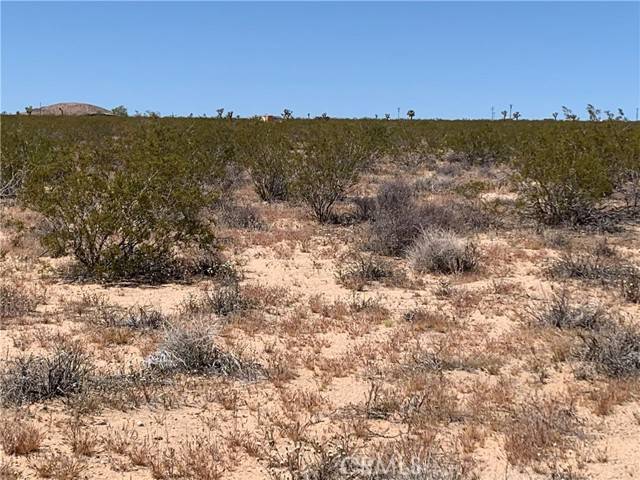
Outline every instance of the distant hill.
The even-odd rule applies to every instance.
[[[65,115],[72,116],[95,115],[114,115],[111,111],[104,108],[89,104],[83,103],[59,103],[39,108],[33,108],[32,115]]]

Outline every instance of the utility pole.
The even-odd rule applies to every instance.
[[[495,110],[493,105],[491,108],[491,120],[494,120],[494,116]]]
[[[635,120],[638,121],[639,117],[639,109],[640,108],[636,107],[636,111]]]
[[[400,107],[397,107],[397,118],[399,121],[400,117]]]
[[[510,104],[509,107],[509,117],[511,120],[512,116],[512,106],[514,105]]]

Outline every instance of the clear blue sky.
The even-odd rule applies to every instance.
[[[511,2],[333,3],[307,2],[271,3],[99,2],[82,3],[60,2],[42,3],[1,1],[1,109],[14,112],[27,106],[68,101],[87,102],[110,108],[123,103],[130,112],[152,110],[167,114],[213,114],[220,106],[243,116],[280,112],[287,106],[297,115],[368,116],[412,109],[422,118],[487,118],[493,104],[497,113],[511,104],[527,118],[545,118],[565,104],[584,115],[584,106],[590,102],[605,110],[623,107],[631,118],[640,102],[640,2]]]

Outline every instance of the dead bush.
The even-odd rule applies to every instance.
[[[34,311],[39,302],[39,298],[34,292],[24,288],[24,286],[14,283],[4,282],[0,284],[0,319],[5,319],[19,317],[25,315]]]
[[[627,277],[622,279],[621,284],[621,292],[624,299],[629,302],[638,304],[640,301],[640,271],[630,271]]]
[[[570,251],[562,254],[558,260],[551,265],[550,272],[553,277],[577,279],[585,281],[596,282],[604,284],[616,285],[630,276],[640,275],[640,271],[634,266],[622,263],[607,256],[600,255],[593,252],[585,252],[577,253]]]
[[[83,463],[72,456],[61,453],[54,453],[52,454],[46,454],[37,456],[29,462],[31,468],[35,470],[41,478],[50,478],[56,480],[76,480],[81,478],[81,474],[86,470],[87,466]]]
[[[81,392],[86,385],[92,366],[88,356],[77,347],[62,346],[58,348],[52,356],[46,357],[32,355],[20,357],[9,362],[0,375],[0,403],[7,405],[16,405],[27,404],[57,397],[62,397]]]
[[[361,217],[370,220],[367,248],[386,255],[403,255],[425,228],[439,229],[457,232],[478,231],[486,229],[495,224],[495,220],[475,202],[450,199],[446,202],[440,203],[432,202],[425,205],[418,205],[413,194],[413,187],[401,180],[381,184],[376,197],[365,199],[358,199],[357,204]]]
[[[23,416],[15,415],[16,416],[0,418],[0,444],[4,452],[8,455],[26,455],[39,450],[43,439],[42,432],[34,425],[26,420]]]
[[[201,321],[187,326],[179,325],[173,325],[166,330],[164,339],[158,351],[146,358],[145,363],[151,369],[166,373],[179,372],[200,374],[229,376],[248,379],[254,379],[258,377],[261,369],[257,364],[246,362],[232,354],[222,351],[215,343],[215,330]]]
[[[608,320],[606,312],[600,307],[585,304],[577,305],[573,304],[567,291],[563,289],[560,293],[556,294],[544,305],[540,308],[532,307],[530,313],[535,323],[544,326],[554,327],[560,329],[568,329],[579,328],[587,330],[594,330],[599,328],[605,324]]]
[[[414,200],[412,190],[409,184],[401,180],[381,184],[379,188],[377,194],[372,200],[359,200],[360,215],[370,220],[368,246],[371,250],[387,255],[402,255],[419,233],[421,225],[417,213],[418,208]]]
[[[409,260],[413,268],[420,273],[428,272],[435,273],[452,273],[456,274],[477,270],[479,263],[479,254],[475,245],[449,231],[429,229],[423,231],[408,253]]]
[[[208,290],[198,297],[190,297],[183,303],[181,308],[183,313],[200,315],[213,314],[221,316],[227,316],[249,309],[252,305],[250,299],[244,296],[240,287],[236,282],[230,284],[221,286],[214,290]]]
[[[360,291],[369,283],[393,277],[396,273],[389,262],[373,254],[356,253],[342,259],[337,274],[338,282],[348,288]]]
[[[508,461],[514,465],[529,465],[535,462],[543,461],[553,452],[562,455],[564,451],[573,446],[582,434],[580,423],[576,414],[574,405],[563,398],[550,398],[533,400],[516,407],[513,412],[505,433],[505,442],[504,446]]]
[[[223,203],[217,210],[217,217],[219,224],[227,228],[231,228],[251,230],[264,230],[266,226],[257,209],[249,205],[243,205],[232,203]]]
[[[147,306],[135,306],[123,311],[119,308],[105,303],[102,303],[97,305],[91,315],[90,322],[100,327],[111,328],[127,328],[135,330],[153,330],[161,328],[168,322],[168,318],[160,312]]]
[[[640,329],[634,324],[620,322],[608,322],[597,330],[582,335],[583,347],[580,353],[581,359],[594,365],[597,371],[607,376],[615,378],[638,377],[640,373]]]

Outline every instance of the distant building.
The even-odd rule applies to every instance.
[[[264,115],[260,117],[261,119],[261,121],[269,123],[270,122],[278,122],[282,120],[283,119],[279,116],[269,115]]]

